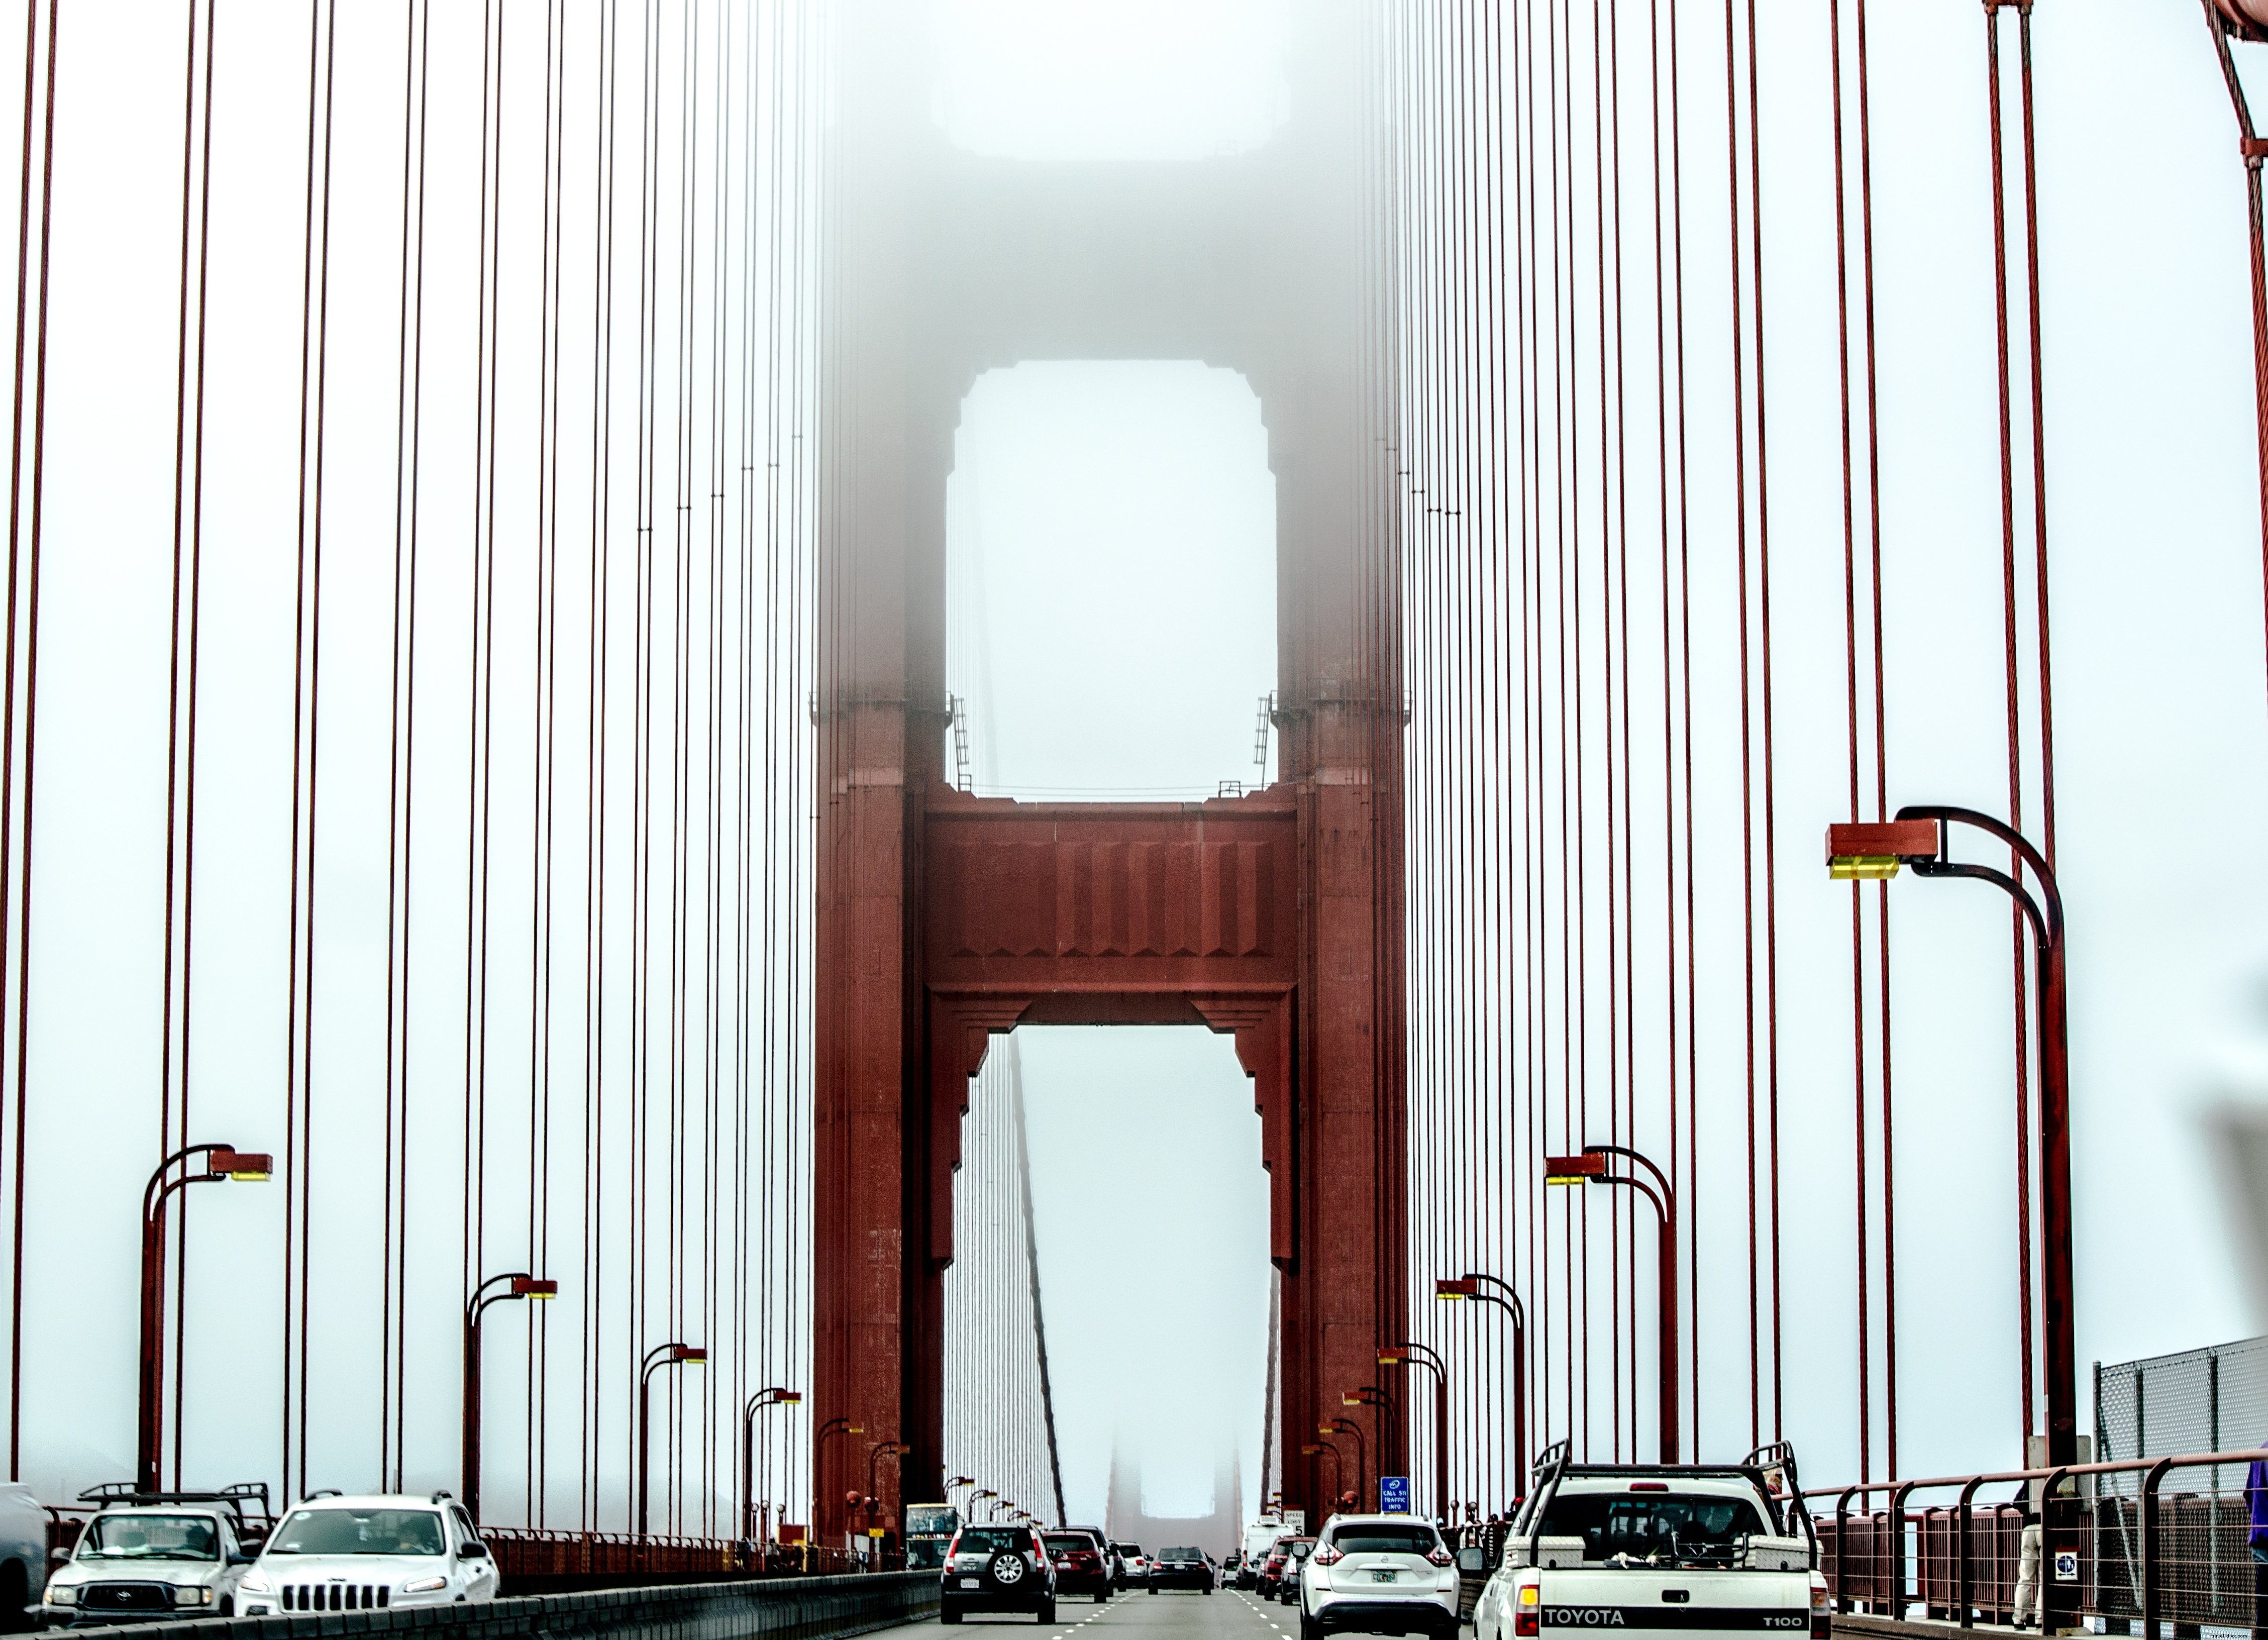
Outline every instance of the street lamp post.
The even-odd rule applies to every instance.
[[[2078,1461],[2064,909],[2054,874],[2042,853],[2013,827],[1981,812],[1952,805],[1906,805],[1890,823],[1830,825],[1826,842],[1830,875],[1835,880],[1888,880],[1906,864],[1924,878],[1969,878],[1991,884],[2008,894],[2033,931],[2036,976],[2035,1020],[2040,1069],[2040,1202],[2044,1309],[2048,1467],[2064,1467]],[[1954,823],[1973,827],[2010,849],[2038,887],[2036,896],[2016,877],[1986,866],[1951,861],[1948,856],[1948,827]],[[2050,1580],[2043,1586],[2043,1630],[2071,1626],[2075,1615],[2076,1585]],[[2029,1360],[2033,1340],[2022,1341]]]
[[[894,1441],[884,1441],[874,1444],[870,1451],[868,1496],[870,1512],[870,1528],[879,1524],[880,1504],[877,1468],[880,1458],[886,1454],[902,1458],[911,1453],[914,1448],[909,1445]]]
[[[637,1482],[637,1534],[642,1541],[649,1535],[650,1438],[650,1380],[654,1372],[664,1366],[695,1366],[706,1364],[705,1348],[674,1341],[656,1347],[644,1357],[639,1381],[638,1475]]]
[[[1395,1445],[1394,1434],[1399,1423],[1399,1408],[1394,1399],[1379,1386],[1366,1385],[1343,1394],[1342,1405],[1351,1408],[1368,1407],[1378,1410],[1381,1416],[1378,1421],[1381,1444],[1381,1472]]]
[[[1406,1365],[1413,1363],[1426,1367],[1434,1376],[1435,1422],[1436,1517],[1446,1526],[1449,1519],[1448,1454],[1448,1393],[1445,1364],[1439,1354],[1428,1347],[1410,1341],[1382,1349],[1377,1353],[1380,1365]]]
[[[1358,1450],[1356,1500],[1358,1508],[1367,1497],[1366,1445],[1359,1424],[1354,1421],[1344,1418],[1336,1418],[1320,1425],[1318,1431],[1320,1435],[1351,1434],[1355,1439]]]
[[[818,1531],[818,1489],[823,1479],[823,1465],[828,1440],[837,1435],[859,1435],[865,1432],[864,1426],[850,1422],[847,1417],[836,1416],[823,1422],[814,1433],[812,1461],[813,1502],[814,1519],[811,1530]]]
[[[1523,1302],[1511,1284],[1490,1274],[1468,1272],[1455,1278],[1436,1278],[1435,1290],[1436,1299],[1485,1303],[1500,1309],[1510,1318],[1513,1329],[1513,1408],[1514,1427],[1513,1448],[1513,1473],[1521,1477],[1526,1475],[1526,1460],[1528,1368],[1525,1344],[1525,1313]]]
[[[1329,1496],[1336,1497],[1341,1490],[1342,1480],[1341,1459],[1338,1450],[1334,1444],[1325,1440],[1302,1445],[1301,1453],[1311,1458],[1326,1454],[1330,1457],[1333,1466],[1333,1478]]]
[[[538,1278],[524,1271],[493,1276],[477,1286],[465,1305],[462,1351],[462,1403],[460,1417],[460,1497],[466,1511],[477,1525],[480,1521],[482,1434],[482,1321],[485,1310],[497,1302],[520,1300],[547,1301],[557,1296],[557,1281]]]
[[[187,1146],[163,1158],[145,1188],[143,1210],[140,1281],[140,1351],[137,1403],[136,1484],[144,1493],[161,1491],[162,1401],[164,1369],[163,1274],[166,1206],[170,1195],[191,1184],[225,1180],[264,1181],[271,1176],[272,1157],[263,1153],[241,1152],[225,1143]],[[185,1172],[169,1179],[167,1173],[193,1157],[202,1158],[203,1172]]]
[[[1587,1144],[1580,1154],[1546,1158],[1546,1185],[1579,1186],[1587,1182],[1627,1186],[1647,1198],[1658,1215],[1658,1334],[1659,1462],[1676,1464],[1680,1447],[1678,1289],[1675,1196],[1666,1175],[1651,1160],[1627,1146]],[[1645,1169],[1653,1182],[1610,1171],[1609,1158],[1618,1158]]]
[[[972,1492],[968,1500],[968,1504],[971,1512],[973,1524],[973,1511],[979,1500],[993,1500],[998,1498],[998,1493],[990,1489],[983,1489]],[[994,1511],[988,1504],[986,1519],[988,1523],[992,1517]]]
[[[756,1513],[754,1432],[756,1412],[768,1406],[800,1404],[801,1392],[782,1386],[768,1386],[753,1395],[744,1409],[742,1460],[746,1487],[743,1517],[744,1536],[754,1541],[760,1540]]]

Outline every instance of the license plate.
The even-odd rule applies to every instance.
[[[1391,1584],[1396,1580],[1396,1573],[1391,1570],[1377,1570],[1371,1572],[1372,1582],[1378,1584]]]
[[[975,1589],[980,1586],[980,1578],[965,1577],[960,1579],[960,1586],[964,1589]]]

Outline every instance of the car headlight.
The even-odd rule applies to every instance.
[[[445,1577],[431,1577],[407,1583],[403,1586],[403,1592],[409,1593],[437,1592],[446,1588],[448,1580]]]
[[[45,1603],[58,1606],[75,1605],[77,1601],[78,1591],[76,1585],[49,1585],[45,1592]]]
[[[173,1603],[178,1607],[191,1607],[210,1604],[213,1592],[208,1587],[200,1585],[178,1585],[173,1592]]]
[[[274,1593],[274,1586],[267,1577],[254,1571],[244,1577],[239,1585],[240,1592],[266,1595]]]

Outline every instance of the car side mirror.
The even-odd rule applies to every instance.
[[[228,1555],[228,1563],[234,1565],[252,1564],[258,1557],[254,1552],[239,1548]]]
[[[490,1552],[483,1541],[471,1538],[460,1546],[457,1555],[460,1559],[487,1559]]]
[[[48,1558],[50,1564],[61,1564],[70,1561],[72,1551],[68,1548],[55,1548],[49,1551]]]
[[[1458,1549],[1455,1561],[1461,1572],[1480,1572],[1485,1569],[1485,1551],[1480,1545],[1470,1545]]]

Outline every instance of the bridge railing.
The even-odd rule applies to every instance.
[[[832,1576],[871,1570],[894,1570],[897,1565],[857,1560],[843,1550],[806,1544],[765,1544],[745,1541],[622,1533],[571,1533],[486,1525],[481,1533],[494,1555],[505,1592],[512,1594],[556,1593],[603,1588],[803,1576]]]
[[[2041,1499],[2055,1500],[2056,1530],[2041,1552],[2029,1619],[2039,1622],[2038,1600],[2051,1583],[2076,1584],[2079,1612],[2103,1619],[2106,1632],[2159,1635],[2161,1623],[2268,1628],[2268,1567],[2257,1570],[2249,1545],[2250,1510],[2244,1490],[2214,1490],[2225,1465],[2243,1467],[2268,1452],[2247,1450],[2097,1464],[1878,1482],[1807,1491],[1817,1518],[1822,1571],[1837,1611],[1903,1618],[1915,1614],[1969,1627],[2014,1622],[2026,1530]],[[2016,1495],[1984,1500],[1981,1490],[2005,1484],[2018,1489]],[[2055,1550],[2076,1555],[2058,1577]],[[2204,1481],[2201,1489],[2182,1489],[2183,1480]]]

